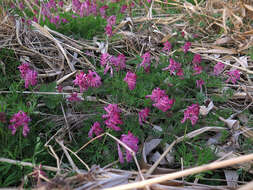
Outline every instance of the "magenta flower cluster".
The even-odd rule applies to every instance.
[[[64,2],[63,1],[59,1],[58,4],[53,0],[51,0],[47,2],[40,2],[41,4],[42,10],[41,8],[41,13],[43,21],[44,23],[47,17],[50,23],[55,24],[53,25],[58,26],[62,23],[64,23],[69,22],[64,18],[62,18],[58,15],[56,13],[58,9],[62,9],[64,4]],[[36,16],[34,16],[33,20],[34,22],[38,22],[38,20]],[[37,0],[36,4],[38,5],[39,3]]]
[[[68,21],[57,13],[58,10],[62,10],[64,7],[64,1],[59,1],[51,0],[45,2],[43,1],[35,0],[35,4],[39,6],[41,6],[41,12],[40,12],[35,9],[32,10],[35,15],[34,15],[32,19],[34,22],[38,22],[38,17],[39,19],[41,14],[43,21],[44,23],[47,17],[48,21],[53,24],[57,27],[62,23],[67,23]],[[77,18],[76,14],[77,15],[81,17],[83,17],[91,15],[97,16],[99,13],[102,18],[107,19],[106,10],[109,8],[108,5],[102,5],[99,9],[99,2],[98,4],[96,0],[86,0],[82,1],[78,0],[72,0],[71,6],[73,14],[74,13],[71,18]],[[112,36],[112,24],[108,24],[105,29],[108,36]],[[125,12],[127,8],[127,4],[123,4],[121,8],[121,13]],[[20,10],[24,10],[25,6],[22,2],[20,2],[18,7]],[[28,23],[31,23],[31,20],[27,20]],[[15,8],[15,6],[13,3],[12,7]],[[130,6],[134,6],[133,2]]]
[[[162,69],[164,71],[168,70],[170,71],[170,75],[184,76],[182,75],[184,75],[183,70],[181,67],[181,64],[177,62],[173,59],[171,57],[169,66]]]
[[[104,107],[104,108],[107,113],[107,114],[102,115],[102,118],[106,119],[105,123],[107,126],[107,127],[112,129],[116,131],[120,131],[122,129],[118,126],[116,125],[123,124],[123,122],[120,117],[120,113],[122,111],[119,109],[117,104],[110,104],[106,107]]]
[[[101,17],[105,19],[107,17],[106,14],[106,10],[110,7],[106,5],[102,5],[104,6],[100,7],[100,9],[99,9]]]
[[[27,88],[30,86],[28,85],[35,86],[37,83],[37,79],[38,75],[36,71],[30,68],[29,64],[27,63],[21,63],[23,64],[18,67],[21,74],[21,78],[24,79],[25,83],[25,88]]]
[[[237,81],[238,80],[240,79],[240,71],[236,69],[231,71],[230,71],[227,73],[229,77],[228,78],[226,81],[227,82],[231,81],[234,85]]]
[[[192,59],[193,66],[193,70],[196,71],[192,74],[194,75],[198,75],[202,73],[203,69],[203,68],[200,64],[202,60],[202,58],[200,54],[195,54],[193,60]],[[199,80],[196,80],[196,84],[197,88],[199,88],[200,88],[200,90],[205,83],[203,79],[202,81],[201,77]]]
[[[223,72],[225,65],[223,63],[219,62],[214,66],[214,72],[213,70],[214,75],[218,76],[220,74]]]
[[[112,26],[116,24],[116,17],[117,16],[114,15],[110,16],[107,20],[107,24],[105,28],[106,34],[110,37],[113,35],[112,30]]]
[[[195,54],[192,62],[194,64],[200,64],[201,63],[201,59],[202,59],[200,54]]]
[[[80,73],[76,75],[76,79],[73,81],[75,85],[78,85],[80,89],[80,91],[81,93],[87,90],[88,90],[89,87],[97,87],[101,86],[102,82],[101,81],[101,77],[94,71],[89,70],[87,74],[86,74],[82,71],[80,71]]]
[[[126,59],[124,55],[122,54],[120,54],[116,57],[111,55],[107,53],[103,53],[101,56],[100,64],[104,67],[104,74],[106,74],[110,69],[110,75],[113,76],[113,68],[117,69],[115,70],[117,71],[125,69],[126,65],[125,66]]]
[[[197,88],[202,88],[202,86],[206,83],[201,79],[197,80],[196,79],[196,84]]]
[[[76,92],[74,92],[66,99],[70,102],[78,102],[82,101],[81,97],[77,95],[79,94]]]
[[[87,0],[83,2],[81,2],[78,0],[72,0],[72,11],[75,13],[80,15],[80,17],[88,16],[92,14],[95,16],[97,15],[97,6],[96,1],[92,0]]]
[[[155,88],[152,92],[152,94],[151,95],[147,95],[146,98],[150,98],[154,103],[153,106],[164,112],[165,112],[172,107],[172,106],[174,102],[174,100],[173,99],[169,99],[165,92],[165,90],[161,90],[160,88]]]
[[[28,124],[31,120],[27,115],[25,112],[21,111],[19,111],[19,112],[13,115],[10,121],[11,125],[9,125],[9,129],[12,131],[12,135],[14,135],[16,132],[18,128],[23,126],[23,136],[26,137],[30,129],[29,130]]]
[[[117,125],[123,124],[123,122],[120,117],[121,110],[119,108],[117,104],[109,104],[108,106],[104,107],[104,108],[107,113],[103,115],[102,116],[103,119],[107,119],[105,121],[106,126],[111,129],[116,131],[120,131],[122,129]],[[136,153],[138,150],[138,138],[134,136],[131,132],[128,132],[128,134],[122,134],[120,140],[126,145],[134,152]],[[91,128],[88,134],[88,135],[91,139],[93,135],[94,132],[96,136],[98,136],[104,132],[103,127],[102,129],[99,122],[95,122]],[[122,164],[124,162],[123,155],[123,154],[118,143],[118,153],[120,161]],[[128,150],[126,150],[126,158],[127,162],[130,162],[132,159],[132,155],[130,151]]]
[[[122,134],[120,140],[126,145],[134,152],[136,153],[138,150],[138,141],[139,141],[137,137],[136,137],[130,132],[128,132],[127,136],[126,134]],[[123,153],[122,152],[119,144],[117,144],[118,148],[118,152],[120,163],[124,163]],[[132,155],[130,151],[128,150],[126,150],[126,158],[127,162],[130,162],[132,159]]]
[[[125,82],[127,83],[130,90],[134,90],[135,89],[137,76],[136,74],[129,71],[128,71],[124,79]]]
[[[150,110],[149,108],[146,108],[142,109],[138,114],[138,118],[140,126],[141,125],[143,125],[143,124],[146,120],[149,114]]]
[[[98,136],[104,132],[103,127],[102,129],[99,122],[95,122],[91,128],[88,134],[88,137],[91,138],[92,138],[93,134],[94,132],[96,136]]]
[[[201,60],[201,56],[199,54],[195,54],[192,62],[193,64],[193,70],[196,72],[192,74],[195,75],[197,75],[202,73],[203,69],[201,65],[200,66]]]
[[[186,53],[187,53],[191,46],[192,45],[191,42],[186,42],[182,48],[185,54]]]
[[[172,47],[171,43],[168,41],[167,41],[162,45],[164,45],[163,50],[164,51],[168,53],[171,51]]]
[[[188,119],[190,120],[192,125],[195,125],[196,124],[198,120],[199,112],[200,108],[198,104],[191,104],[193,105],[189,106],[188,107],[184,112],[184,117],[181,122],[182,123],[183,123]]]
[[[147,52],[145,53],[140,57],[144,59],[142,61],[140,65],[140,66],[144,68],[145,72],[149,72],[150,71],[150,67],[151,57],[150,52]]]

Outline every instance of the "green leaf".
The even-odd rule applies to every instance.
[[[40,92],[55,92],[56,90],[56,82],[51,82],[53,83],[46,84],[42,84],[40,88]]]
[[[60,95],[44,95],[43,98],[43,100],[48,108],[53,109],[55,109],[59,104],[62,100],[62,96]]]
[[[13,172],[9,174],[6,178],[4,182],[4,186],[8,186],[16,182],[18,178],[19,180],[20,176],[21,175],[17,175],[17,172],[14,170],[15,171],[11,171]]]
[[[2,167],[0,164],[0,170],[1,176],[2,176],[6,175],[9,171],[12,165],[10,164],[4,164]]]

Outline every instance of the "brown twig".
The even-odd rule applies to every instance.
[[[63,140],[57,140],[56,138],[57,143],[60,145],[64,152],[64,153],[68,160],[72,168],[75,172],[80,173],[80,172],[78,168],[75,164],[68,152],[63,142]]]
[[[240,156],[236,158],[233,158],[228,160],[217,162],[212,163],[200,166],[182,171],[177,172],[169,174],[164,175],[159,177],[156,177],[152,179],[144,180],[146,181],[135,182],[130,184],[122,185],[110,188],[103,189],[106,190],[126,190],[130,189],[141,188],[148,185],[156,184],[169,180],[175,179],[194,174],[209,170],[213,170],[215,169],[227,167],[233,165],[242,163],[247,162],[253,160],[253,154],[249,154],[249,155]]]
[[[6,158],[4,158],[0,157],[0,162],[3,162],[16,165],[26,166],[34,168],[37,166],[31,163],[27,162],[26,162],[15,160],[10,159]],[[42,168],[49,171],[58,172],[59,170],[59,168],[57,168],[50,166],[42,165]]]

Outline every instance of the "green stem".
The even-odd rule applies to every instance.
[[[188,125],[188,121],[186,121],[186,126],[184,132],[184,140],[185,138],[187,133]]]
[[[19,153],[22,159],[22,144],[21,146],[22,140],[22,130],[19,130]]]

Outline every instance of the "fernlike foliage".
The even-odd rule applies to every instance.
[[[218,77],[224,72],[225,64],[218,62],[211,73],[206,73],[205,69],[206,65],[199,54],[193,54],[189,52],[194,39],[185,40],[184,33],[178,32],[177,36],[169,41],[165,42],[159,51],[161,52],[158,63],[152,52],[146,49],[142,55],[134,58],[120,53],[108,52],[99,54],[100,60],[95,63],[97,71],[87,70],[78,71],[72,82],[74,90],[70,96],[64,99],[58,96],[38,96],[32,95],[22,96],[15,93],[26,89],[52,92],[56,91],[56,83],[42,84],[38,79],[38,72],[28,63],[20,63],[16,60],[11,60],[8,55],[15,56],[3,48],[0,52],[0,58],[6,62],[16,63],[12,67],[8,66],[7,71],[14,74],[9,78],[0,78],[2,88],[13,91],[12,96],[4,97],[0,96],[0,103],[7,102],[0,109],[0,126],[7,126],[0,129],[2,137],[3,156],[11,156],[16,160],[25,155],[35,163],[50,159],[44,156],[46,152],[42,145],[46,142],[46,138],[42,140],[39,135],[44,134],[51,135],[54,124],[46,123],[44,127],[37,127],[42,117],[37,113],[50,112],[57,115],[62,114],[62,109],[58,106],[60,102],[65,106],[72,107],[79,111],[90,115],[84,123],[84,127],[76,132],[76,138],[80,139],[73,147],[78,148],[92,138],[105,132],[109,132],[118,138],[128,149],[120,144],[110,140],[106,137],[101,138],[79,155],[87,158],[86,162],[90,164],[99,163],[106,164],[119,159],[122,165],[125,157],[127,162],[132,161],[132,152],[138,154],[139,150],[139,142],[149,135],[159,135],[167,142],[171,142],[175,136],[181,136],[186,128],[190,131],[203,126],[206,122],[210,123],[217,122],[217,117],[210,115],[203,119],[199,114],[201,105],[209,98],[219,102],[225,101],[224,97],[220,98],[209,96],[204,93],[206,89],[220,87],[223,79]],[[28,17],[23,20],[29,24],[32,20],[67,35],[89,39],[97,35],[101,35],[110,40],[114,36],[113,30],[118,21],[128,8],[124,1],[97,1],[87,0],[83,1],[72,0],[72,11],[64,12],[64,1],[50,1],[35,1],[36,4],[42,7],[41,12],[35,7],[34,14],[21,3],[13,7],[21,16],[24,11]],[[240,77],[240,71],[232,70],[226,73],[226,82],[236,84]],[[108,101],[102,107],[96,102],[85,101],[87,95]],[[42,101],[48,107],[37,110],[36,105]],[[150,123],[161,127],[162,132],[158,132],[151,128]],[[219,115],[226,117],[231,112],[227,111],[221,112],[217,111]],[[57,86],[58,92],[64,92],[63,86]],[[13,154],[9,152],[16,144],[18,144]],[[30,144],[37,144],[31,152]],[[182,150],[182,154],[189,154]],[[147,6],[152,1],[147,1]],[[130,4],[131,8],[136,5]],[[121,13],[116,15],[117,11]],[[14,173],[17,176],[22,175]],[[174,51],[173,55],[169,54]],[[82,98],[79,93],[83,94]]]

